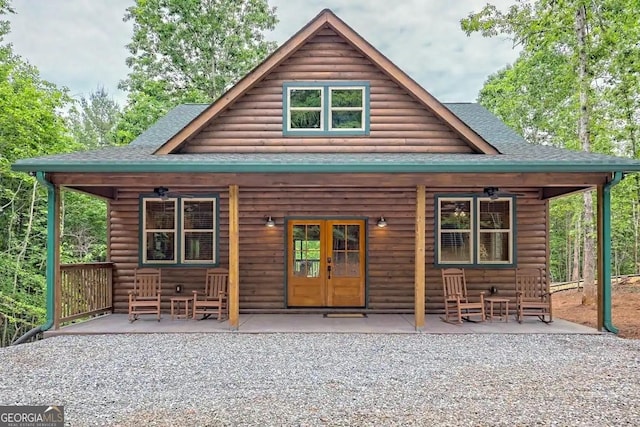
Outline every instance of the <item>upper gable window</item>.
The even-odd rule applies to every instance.
[[[330,134],[349,135],[369,135],[369,82],[339,82],[289,82],[284,84],[283,91],[283,135],[308,136],[321,136]]]

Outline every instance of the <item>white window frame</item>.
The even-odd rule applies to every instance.
[[[207,195],[195,197],[186,197],[180,196],[167,198],[163,197],[140,195],[140,210],[141,210],[139,227],[140,233],[139,240],[140,244],[139,253],[139,265],[144,266],[169,265],[172,266],[215,266],[218,264],[219,213],[219,195]],[[184,222],[184,202],[191,201],[203,201],[212,202],[213,226],[211,230],[205,229],[186,229]],[[185,232],[210,232],[213,234],[212,251],[212,260],[185,260]],[[174,202],[174,227],[171,229],[154,229],[146,228],[147,201],[162,202]],[[174,232],[173,251],[173,259],[169,260],[159,260],[147,259],[147,245],[148,241],[147,234],[154,232]]]
[[[328,130],[333,132],[348,131],[365,131],[366,108],[365,110],[366,94],[365,87],[361,86],[328,86],[329,97],[328,108],[329,113],[328,124]],[[362,94],[361,98],[362,102],[359,107],[333,107],[333,92],[340,90],[360,90]],[[333,120],[333,111],[359,111],[361,116],[361,126],[358,128],[335,128],[332,126]]]
[[[180,260],[182,264],[212,264],[216,263],[217,257],[216,243],[217,241],[217,198],[213,197],[199,197],[195,198],[180,198],[180,210],[181,214],[180,223]],[[185,203],[188,202],[212,202],[212,229],[187,229],[185,225]],[[212,259],[208,260],[204,260],[200,259],[196,260],[189,260],[185,258],[187,253],[186,248],[186,233],[212,233]]]
[[[178,198],[143,197],[142,204],[143,208],[141,225],[142,231],[142,262],[145,264],[176,264],[177,260],[177,252],[178,232],[177,228],[178,208]],[[147,209],[147,202],[174,202],[174,227],[171,229],[151,229],[146,227]],[[147,252],[148,234],[153,232],[163,233],[170,232],[174,232],[173,251],[174,258],[169,260],[147,260]]]
[[[512,266],[516,264],[516,249],[515,245],[516,237],[515,217],[516,213],[515,206],[516,200],[516,196],[505,196],[494,199],[472,195],[462,195],[458,196],[452,195],[436,195],[436,219],[437,225],[435,232],[434,240],[437,256],[435,260],[435,265],[444,267],[449,266]],[[441,239],[442,234],[452,232],[451,229],[442,228],[441,221],[441,209],[443,202],[454,203],[459,202],[468,202],[470,207],[470,231],[469,244],[471,248],[469,261],[446,261],[442,260]],[[497,229],[481,229],[480,218],[480,208],[481,202],[503,202],[505,201],[509,203],[509,228]],[[502,261],[493,260],[487,261],[482,261],[480,254],[481,235],[490,233],[508,233],[508,260]],[[466,233],[467,229],[454,231]]]
[[[288,107],[286,113],[287,121],[286,125],[289,132],[324,132],[324,119],[325,92],[322,86],[295,86],[287,88],[287,105]],[[320,111],[320,126],[317,128],[291,128],[291,111]],[[320,91],[320,107],[291,107],[291,92],[295,90],[305,90]]]

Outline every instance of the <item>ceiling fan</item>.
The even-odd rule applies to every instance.
[[[161,187],[156,187],[153,189],[153,193],[158,197],[164,200],[175,197],[190,198],[196,197],[196,196],[192,194],[188,194],[177,192],[170,192],[168,188],[163,186],[159,186]]]
[[[524,196],[524,194],[516,193],[512,193],[500,191],[501,190],[497,187],[484,187],[483,191],[483,195],[487,197],[491,200],[496,200],[500,198],[501,197],[511,197]]]

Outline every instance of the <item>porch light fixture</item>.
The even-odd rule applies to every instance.
[[[377,226],[381,228],[385,228],[387,225],[387,223],[384,217],[382,216],[378,219],[377,224]]]
[[[265,224],[266,227],[270,228],[275,227],[275,220],[273,220],[272,216],[268,216],[266,219]]]

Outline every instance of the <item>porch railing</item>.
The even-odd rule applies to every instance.
[[[61,274],[59,316],[57,324],[88,316],[110,311],[112,307],[112,263],[107,262],[103,263],[65,264],[60,266]]]

